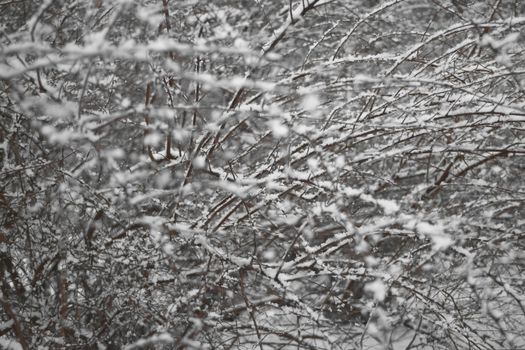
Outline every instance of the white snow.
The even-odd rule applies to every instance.
[[[194,168],[198,169],[202,169],[204,168],[206,164],[206,160],[204,156],[198,156],[193,159],[192,163],[194,167]]]
[[[267,123],[271,130],[274,137],[277,138],[282,138],[287,136],[289,131],[288,127],[283,124],[282,123],[279,119],[274,119],[272,120],[271,120]]]
[[[509,34],[504,38],[500,40],[496,39],[490,35],[488,34],[484,34],[481,40],[481,45],[484,46],[489,46],[495,49],[498,49],[506,47],[514,43],[519,39],[520,33],[518,32],[514,32]]]
[[[240,257],[230,254],[225,253],[222,249],[218,248],[219,247],[212,246],[206,237],[202,235],[197,235],[195,238],[195,243],[201,244],[208,252],[222,259],[227,260],[235,264],[240,267],[251,266],[251,260],[247,258]]]
[[[0,338],[0,346],[2,349],[9,350],[23,350],[23,348],[21,344],[14,340],[3,336],[1,337]]]
[[[378,205],[382,207],[386,215],[390,215],[396,213],[400,209],[398,204],[395,201],[382,199],[377,199],[376,202]]]
[[[163,137],[162,136],[160,133],[152,132],[151,132],[144,137],[144,144],[148,146],[155,146],[162,142]]]
[[[385,284],[379,279],[378,279],[374,281],[366,284],[365,287],[365,291],[373,295],[374,299],[381,302],[385,299],[387,292],[387,288]]]
[[[443,250],[449,247],[453,242],[452,238],[448,235],[435,235],[431,236],[432,242],[433,240],[433,249],[436,250]]]
[[[444,232],[443,233],[444,228],[442,226],[438,225],[433,225],[427,222],[421,222],[417,223],[416,228],[418,232],[423,234],[429,236],[437,234],[443,234]]]
[[[449,247],[453,243],[453,239],[449,235],[445,233],[445,228],[443,225],[439,224],[434,225],[427,222],[419,222],[415,225],[418,232],[427,236],[432,240],[433,244],[433,249],[438,251],[443,250]]]
[[[335,166],[340,169],[344,167],[346,160],[345,162],[345,157],[343,155],[339,155],[335,160]]]
[[[276,253],[275,249],[268,249],[263,252],[263,257],[267,260],[271,261],[275,259],[276,255]]]
[[[316,110],[319,106],[320,105],[320,101],[318,95],[314,94],[309,94],[305,96],[304,95],[302,102],[302,108],[306,111],[312,111]]]

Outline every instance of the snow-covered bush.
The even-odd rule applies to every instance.
[[[397,349],[515,349],[525,346],[524,251],[525,60],[524,50],[525,6],[517,1],[326,0],[262,1],[149,0],[35,1],[0,2],[0,347],[10,349]]]

